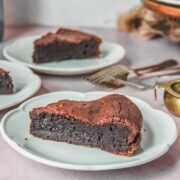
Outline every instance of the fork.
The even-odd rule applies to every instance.
[[[123,65],[117,64],[104,69],[94,74],[87,77],[86,79],[91,82],[96,83],[100,83],[106,81],[106,79],[109,79],[109,77],[119,78],[123,80],[126,80],[129,73],[133,73],[138,76],[155,71],[162,69],[164,69],[170,67],[176,66],[178,64],[176,60],[170,59],[171,60],[166,60],[158,64],[150,66],[142,67],[144,68],[133,69]]]
[[[94,84],[101,85],[109,85],[113,87],[119,87],[123,85],[126,85],[134,87],[140,89],[146,89],[150,88],[149,85],[142,84],[130,82],[131,81],[127,81],[127,77],[130,72],[128,68],[125,66],[119,65],[115,65],[100,71],[86,78],[89,81]],[[157,65],[160,67],[156,68],[158,67],[156,65],[148,67],[142,68],[138,68],[140,69],[140,73],[136,73],[136,75],[140,77],[140,79],[150,78],[155,76],[159,76],[175,74],[180,73],[180,67],[177,67],[173,69],[171,68],[171,69],[159,70],[162,68],[167,68],[167,64],[168,64],[170,68],[178,64],[177,62],[175,63],[169,63],[170,61],[169,59],[168,61],[164,61],[164,62]],[[156,70],[159,69],[158,71],[153,72],[153,70]],[[166,62],[169,62],[167,63],[166,65]]]

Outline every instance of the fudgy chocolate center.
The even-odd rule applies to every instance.
[[[128,141],[127,143],[128,136],[131,131],[128,127],[117,127],[119,126],[113,124],[95,125],[91,125],[70,117],[63,115],[58,115],[42,113],[38,116],[31,114],[31,118],[32,120],[31,122],[30,133],[35,136],[40,137],[44,139],[47,139],[59,141],[66,142],[74,144],[84,145],[98,147],[105,150],[113,152],[118,151],[124,151],[128,150],[129,146]]]

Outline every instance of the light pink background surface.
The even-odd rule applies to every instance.
[[[147,164],[127,169],[99,172],[86,172],[66,170],[56,168],[43,165],[26,158],[12,149],[0,136],[0,180],[34,180],[38,179],[43,180],[91,180],[89,179],[98,180],[103,180],[138,179],[180,179],[180,139],[179,137],[171,149],[162,157]],[[159,62],[168,58],[174,58],[180,61],[180,46],[177,45],[170,42],[166,39],[160,39],[148,41],[139,40],[128,36],[123,33],[118,33],[112,29],[95,28],[87,29],[81,28],[84,30],[91,32],[100,36],[106,40],[116,42],[122,44],[125,48],[127,52],[126,56],[121,63],[134,67],[138,67]],[[50,92],[63,90],[86,91],[102,90],[107,91],[112,91],[112,89],[102,88],[94,86],[84,80],[82,76],[66,77],[56,76],[40,75],[42,79],[42,88],[35,94],[37,95]],[[153,90],[150,90],[141,92],[128,87],[120,88],[115,92],[121,92],[141,98],[154,107],[168,113],[173,118],[177,125],[179,132],[180,130],[180,119],[170,114],[163,105],[163,90],[158,90],[158,101],[154,100]],[[6,39],[12,38],[15,34],[17,37],[42,32],[50,30],[46,28],[28,28],[8,28],[6,35]],[[7,44],[11,42],[10,40],[0,44],[0,50]],[[11,109],[0,111],[0,118],[8,111]],[[0,52],[0,58],[3,59],[2,51]]]
[[[65,25],[70,25],[74,26],[81,25],[88,27],[96,26],[97,27],[115,27],[115,20],[117,15],[122,12],[125,12],[131,8],[140,4],[140,0],[113,0],[115,1],[109,0],[5,0],[4,3],[6,25],[26,25],[33,24],[54,26]]]

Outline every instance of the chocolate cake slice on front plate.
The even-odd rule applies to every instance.
[[[72,144],[83,145],[92,147],[96,147],[101,149],[112,153],[121,155],[128,156],[132,155],[138,148],[140,144],[141,139],[141,135],[140,131],[142,126],[143,120],[141,113],[137,106],[130,100],[125,96],[116,94],[112,94],[101,98],[97,100],[89,101],[83,101],[61,100],[55,103],[50,104],[44,107],[34,108],[30,113],[31,122],[30,127],[30,133],[34,136],[44,139],[65,142]]]
[[[82,59],[98,57],[100,53],[99,46],[101,43],[101,39],[98,37],[94,35],[75,30],[65,28],[61,28],[55,33],[49,33],[34,41],[34,45],[33,60],[34,63],[44,63],[58,61],[72,59]]]

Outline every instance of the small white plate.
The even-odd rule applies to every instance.
[[[20,103],[21,102],[32,96],[35,92],[37,92],[41,85],[41,81],[39,77],[36,75],[29,69],[21,65],[10,62],[4,61],[5,60],[0,60],[0,68],[2,68],[10,73],[11,79],[12,77],[14,87],[13,89],[14,93],[9,95],[0,95],[0,110],[2,110],[13,106]]]
[[[4,116],[1,122],[0,130],[3,137],[8,144],[23,155],[38,162],[48,165],[67,169],[92,171],[99,170],[120,169],[140,165],[151,161],[161,156],[168,151],[171,146],[175,141],[177,137],[177,130],[173,119],[166,114],[160,111],[154,109],[142,100],[133,97],[129,97],[140,109],[143,115],[144,123],[142,130],[142,137],[141,148],[136,154],[131,157],[125,157],[109,153],[95,148],[91,148],[67,144],[67,143],[44,140],[31,136],[29,132],[30,119],[28,114],[30,110],[35,107],[43,106],[62,99],[77,100],[93,100],[109,94],[106,92],[92,92],[84,93],[72,92],[66,91],[68,92],[56,92],[43,95],[33,98],[22,104],[19,108],[12,111]]]
[[[9,60],[13,62],[20,63],[37,71],[42,73],[58,75],[75,75],[89,73],[93,72],[111,65],[116,63],[121,60],[124,56],[125,55],[125,51],[123,47],[117,44],[107,42],[103,42],[101,46],[100,47],[102,54],[99,58],[79,60],[78,59],[74,60],[68,60],[57,62],[38,64],[33,63],[32,57],[33,51],[33,41],[41,36],[37,35],[35,36],[25,37],[18,40],[8,45],[3,49],[3,53],[5,57]]]

